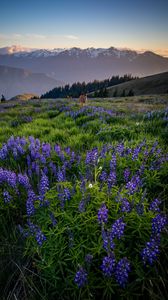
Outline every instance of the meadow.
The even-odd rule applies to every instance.
[[[168,299],[168,237],[167,233],[168,189],[168,96],[164,95],[102,99],[90,99],[85,107],[80,107],[76,99],[40,99],[25,101],[11,101],[0,104],[0,281],[1,299],[35,300],[40,299],[144,299]]]

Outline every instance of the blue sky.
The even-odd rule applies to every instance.
[[[85,48],[93,46],[94,47],[125,47],[139,50],[144,49],[149,49],[168,56],[168,0],[140,0],[142,1],[122,0],[96,0],[75,1],[59,0],[6,0],[1,3],[0,32],[0,47],[13,45],[16,44],[29,47],[38,48],[77,47]]]

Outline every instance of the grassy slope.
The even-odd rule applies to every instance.
[[[125,91],[126,96],[131,89],[132,89],[134,93],[134,95],[140,95],[159,94],[164,94],[168,92],[168,72],[163,72],[165,73],[162,73],[154,75],[141,78],[127,82],[111,87],[107,88],[109,97],[110,96],[113,96],[115,90],[117,90],[117,95],[119,95],[119,97],[122,93],[124,89]]]

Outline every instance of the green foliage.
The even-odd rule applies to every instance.
[[[29,231],[26,212],[27,193],[23,187],[18,187],[17,192],[6,184],[0,185],[0,277],[1,299],[28,299],[32,300],[45,299],[134,299],[168,299],[168,272],[166,266],[168,262],[168,240],[166,231],[162,233],[160,252],[157,262],[152,266],[144,266],[141,257],[141,252],[150,238],[152,219],[158,214],[148,209],[151,203],[155,198],[161,199],[160,212],[167,215],[168,188],[167,184],[168,179],[167,144],[168,138],[166,101],[151,113],[155,104],[151,99],[140,102],[141,112],[138,105],[139,101],[132,101],[129,109],[123,95],[123,99],[103,100],[96,99],[90,100],[92,106],[113,110],[114,116],[103,112],[93,114],[89,111],[80,113],[77,103],[67,100],[52,101],[38,100],[21,104],[9,102],[5,109],[1,105],[0,134],[0,149],[10,136],[33,136],[43,142],[61,146],[65,158],[69,161],[69,155],[64,151],[68,146],[80,159],[78,163],[73,163],[67,172],[67,180],[59,183],[49,168],[50,158],[45,159],[49,171],[47,175],[50,180],[50,188],[44,198],[50,202],[50,206],[40,205],[40,199],[35,201],[36,212],[29,219],[41,229],[47,239],[40,248],[34,236],[30,235],[25,239],[18,231],[18,224],[22,225],[25,233]],[[119,241],[116,237],[114,251],[117,262],[126,256],[132,264],[128,282],[125,288],[121,288],[113,276],[107,279],[102,273],[101,266],[103,258],[107,253],[103,247],[102,228],[110,232],[111,226],[119,217],[123,217],[125,224],[124,234]],[[116,172],[117,182],[109,193],[107,179],[102,185],[99,178],[103,169],[109,174],[110,170],[110,162],[115,149],[122,145],[127,149],[133,149],[127,156],[117,153],[116,157],[117,163]],[[14,159],[12,152],[8,160],[0,160],[0,167],[20,173],[27,172],[27,164],[28,144],[26,150],[21,158]],[[132,177],[145,165],[141,188],[133,194],[128,194],[123,175],[125,169],[129,167]],[[91,162],[88,169],[85,164],[87,151],[97,147],[99,154],[105,144],[110,149],[104,157],[99,157],[97,164]],[[80,266],[84,267],[88,274],[88,281],[85,287],[79,289],[74,281],[75,275]],[[108,209],[108,221],[102,225],[98,222],[97,214],[103,202]],[[131,212],[121,212],[121,204],[119,196],[127,199],[132,206]],[[38,193],[40,177],[33,173],[30,177],[30,182],[36,194]],[[62,208],[59,194],[67,187],[71,193],[71,200],[66,200]],[[52,148],[51,158],[58,170],[64,163]],[[144,140],[146,144],[136,159],[132,159],[133,152]],[[88,170],[92,176],[86,180],[86,188],[84,193],[81,189],[82,179]],[[4,203],[3,193],[6,189],[13,198],[9,204]],[[87,254],[93,255],[93,259],[90,265],[84,260]],[[143,198],[143,215],[137,212],[137,205],[141,204]],[[51,212],[56,220],[56,225],[52,225]],[[152,148],[157,139],[158,143],[152,155]],[[30,122],[22,117],[33,116]],[[68,114],[69,110],[76,113],[75,117]],[[85,199],[85,209],[80,208]],[[40,162],[41,169],[45,166]],[[66,86],[67,93],[70,87]],[[149,110],[150,114],[143,112]]]

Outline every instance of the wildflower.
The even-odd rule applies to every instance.
[[[58,182],[62,182],[65,181],[65,177],[62,171],[60,169],[57,173],[57,178]]]
[[[103,272],[104,276],[109,277],[111,277],[115,269],[115,258],[113,252],[111,255],[107,256],[104,257],[103,260],[101,267],[101,268]]]
[[[4,203],[6,203],[6,204],[10,202],[12,198],[9,193],[8,191],[4,191],[3,193]]]
[[[154,239],[154,237],[151,237],[150,241],[146,243],[146,247],[142,250],[141,254],[142,258],[144,264],[149,263],[151,266],[156,259],[157,259],[159,252],[159,246],[160,242],[158,238],[157,240],[157,235]]]
[[[87,277],[88,275],[86,271],[83,267],[80,267],[80,268],[77,272],[75,276],[75,279],[74,280],[76,284],[77,284],[79,288],[85,286],[87,282]]]
[[[34,201],[36,200],[36,196],[33,191],[34,190],[29,190],[28,193],[28,197],[26,202],[26,206],[27,214],[28,216],[32,216],[35,212]]]
[[[130,169],[128,168],[127,167],[124,171],[124,179],[126,183],[129,181],[130,173]]]
[[[93,184],[90,183],[88,187],[91,188],[93,187]]]
[[[117,219],[112,226],[110,234],[111,238],[115,238],[115,236],[118,240],[119,239],[123,236],[125,227],[126,225],[123,221],[122,217],[118,219]]]
[[[120,286],[124,288],[128,280],[128,274],[130,271],[130,264],[127,258],[126,257],[122,259],[117,263],[115,271],[115,276],[116,280],[119,284]]]
[[[126,184],[126,188],[128,189],[130,195],[134,194],[138,189],[141,184],[141,180],[139,175],[136,175],[132,177],[130,181]]]
[[[27,174],[22,175],[24,174],[18,174],[18,183],[24,187],[26,189],[28,189],[30,187],[29,178],[28,178]]]
[[[108,233],[103,227],[102,229],[102,235],[103,243],[103,247],[107,252],[108,250],[109,242],[109,238]]]
[[[107,180],[108,190],[110,191],[113,185],[114,186],[116,183],[116,172],[114,171],[110,171],[110,172],[109,176]]]
[[[99,178],[101,182],[105,182],[107,178],[107,174],[106,171],[102,171],[99,177]]]
[[[106,223],[107,223],[108,219],[108,210],[105,204],[103,203],[101,207],[98,211],[98,216],[97,214],[98,222],[99,224]]]
[[[51,212],[49,213],[51,221],[53,226],[56,226],[57,224],[57,220],[55,218],[54,214]]]
[[[110,162],[110,169],[114,171],[116,168],[116,163],[117,165],[116,159],[116,155],[114,154],[113,153],[112,158]]]
[[[161,201],[157,199],[154,199],[151,203],[149,209],[150,210],[155,212],[159,212],[160,210],[160,208],[158,207],[161,203]]]
[[[126,198],[123,198],[121,201],[121,212],[130,212],[131,210],[131,206],[129,202]]]
[[[48,178],[44,173],[43,171],[42,176],[40,182],[39,188],[39,192],[41,196],[44,196],[47,191],[48,191],[49,187],[49,180]]]
[[[152,233],[155,234],[161,233],[161,232],[167,224],[168,222],[167,217],[163,215],[159,214],[154,218],[152,220]]]
[[[85,207],[86,203],[85,204],[85,199],[82,199],[79,204],[78,209],[80,213],[81,211],[81,213],[85,211]]]
[[[40,247],[41,247],[43,243],[46,239],[46,237],[42,232],[39,227],[36,231],[35,237],[37,242]]]
[[[6,144],[3,144],[2,148],[0,150],[0,158],[1,160],[5,160],[6,159],[8,155],[8,151],[7,146]]]

